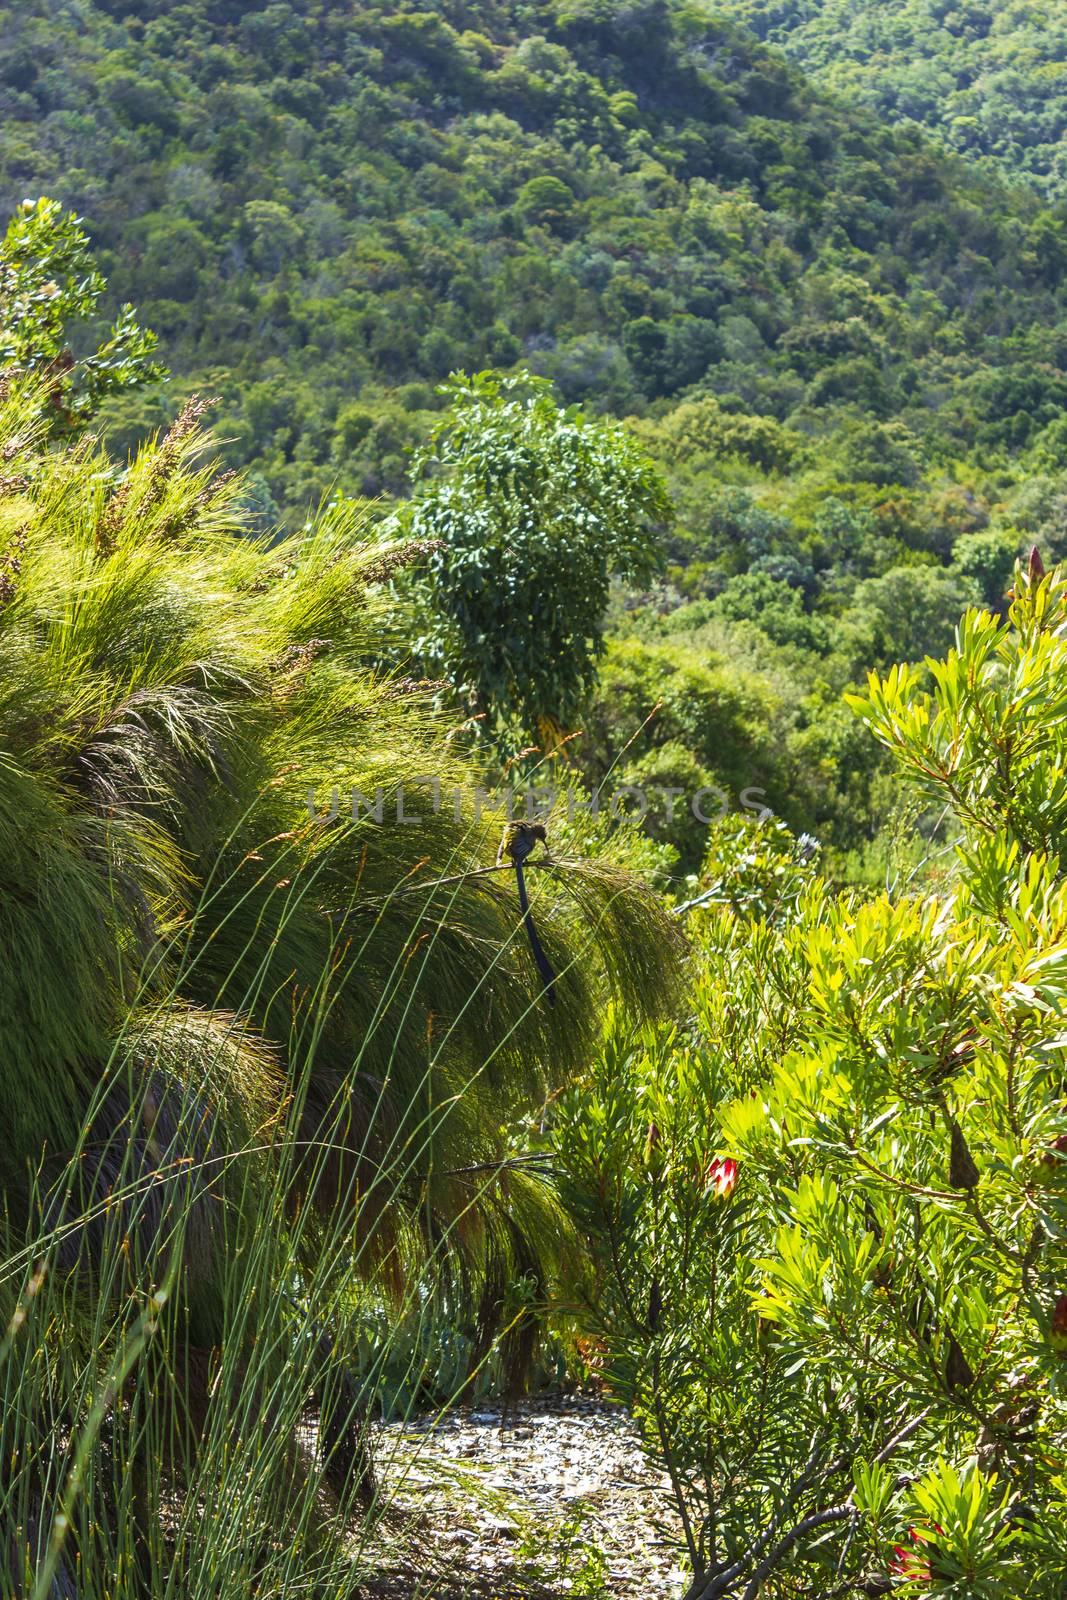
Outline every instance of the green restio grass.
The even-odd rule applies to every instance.
[[[353,507],[338,503],[281,544],[243,537],[240,482],[212,475],[196,401],[118,477],[93,440],[47,452],[41,394],[14,384],[0,402],[0,967],[2,1180],[0,1592],[33,1594],[348,1593],[358,1577],[351,1528],[375,1522],[364,1434],[380,1363],[356,1381],[346,1352],[367,1307],[431,1321],[442,1292],[469,1311],[474,1366],[496,1349],[513,1377],[530,1357],[537,1326],[507,1295],[516,1278],[536,1287],[569,1246],[550,1188],[506,1159],[505,1132],[590,1059],[609,1001],[650,1016],[670,1001],[678,962],[674,924],[629,871],[573,850],[565,831],[554,864],[536,873],[538,927],[559,980],[555,1009],[540,1002],[509,873],[492,871],[500,821],[425,803],[418,827],[389,820],[395,795],[431,774],[448,794],[476,783],[422,688],[372,665],[394,610],[387,578],[418,550],[376,546]],[[347,797],[381,790],[384,813],[352,816]]]

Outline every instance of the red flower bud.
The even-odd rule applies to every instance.
[[[738,1163],[733,1159],[716,1157],[709,1162],[704,1174],[706,1186],[713,1190],[716,1199],[728,1199],[736,1186],[738,1171]]]
[[[930,1583],[932,1576],[931,1558],[923,1551],[923,1546],[930,1545],[936,1554],[937,1548],[928,1532],[911,1526],[907,1533],[914,1548],[909,1550],[906,1546],[894,1546],[894,1555],[887,1566],[890,1574],[911,1583]],[[944,1532],[939,1524],[934,1525],[938,1533]]]
[[[901,1546],[894,1546],[894,1557],[888,1562],[888,1571],[890,1575],[912,1583],[927,1583],[931,1581],[930,1563],[916,1552]]]

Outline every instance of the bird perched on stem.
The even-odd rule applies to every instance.
[[[548,855],[546,828],[540,822],[510,822],[505,829],[498,852],[497,861],[501,865],[506,855],[515,866],[520,907],[526,932],[536,966],[544,984],[544,991],[549,1005],[555,1006],[555,973],[540,943],[530,909],[523,867],[538,842],[543,844]]]

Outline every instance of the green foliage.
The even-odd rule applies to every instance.
[[[199,0],[150,17],[96,0],[73,17],[40,0],[3,8],[0,83],[7,98],[0,138],[0,204],[13,211],[26,193],[50,192],[85,216],[104,268],[165,338],[174,372],[223,395],[229,465],[256,467],[290,527],[328,492],[401,494],[404,458],[389,430],[353,455],[332,452],[336,421],[352,403],[387,419],[406,385],[439,381],[451,370],[526,364],[556,382],[567,400],[619,414],[654,414],[665,399],[699,409],[692,428],[716,440],[686,455],[723,457],[777,475],[805,456],[828,465],[827,441],[859,428],[837,476],[888,487],[965,462],[973,479],[1047,427],[1063,357],[1062,220],[1023,190],[985,179],[902,130],[825,97],[729,19],[681,3],[641,3],[621,20],[608,8],[478,4],[464,12],[404,12],[366,0],[347,10],[310,0],[245,13]],[[265,429],[251,422],[264,383],[285,415]],[[107,418],[122,433],[136,412],[116,403]],[[1014,37],[999,26],[976,51]],[[1039,78],[1055,105],[1056,77]]]
[[[505,1374],[528,1368],[547,1282],[571,1278],[576,1230],[589,1240],[584,1314],[677,1488],[700,1600],[927,1585],[946,1596],[1058,1597],[1062,1588],[1065,1283],[1062,1044],[1064,583],[1005,585],[1021,540],[1067,554],[1063,219],[1033,196],[816,90],[732,22],[682,3],[487,5],[411,12],[373,3],[127,8],[32,1],[2,10],[0,192],[14,217],[4,250],[6,392],[0,498],[0,784],[4,825],[4,1316],[21,1406],[4,1413],[0,1507],[42,1553],[41,1416],[90,1452],[76,1541],[102,1574],[131,1573],[141,1522],[107,1464],[145,1452],[157,1506],[183,1481],[174,1539],[157,1532],[147,1560],[191,1590],[307,1589],[320,1480],[286,1453],[318,1380],[307,1308],[324,1307],[328,1343],[396,1321],[404,1331],[390,1355],[357,1340],[367,1388],[435,1397],[485,1363],[501,1325]],[[1026,7],[941,14],[914,0],[888,20],[834,3],[757,17],[859,90],[1057,192],[1050,138],[1060,80],[1000,72],[1010,52],[1052,61]],[[638,1026],[669,1003],[679,927],[625,869],[653,855],[610,818],[552,819],[553,861],[531,872],[539,929],[561,983],[556,1011],[541,1006],[492,820],[430,796],[477,784],[455,723],[473,711],[504,745],[572,725],[582,777],[686,796],[645,827],[688,875],[693,1004],[673,1029]],[[194,404],[162,439],[163,402],[128,388],[159,371],[128,307],[101,344],[91,322],[109,300],[86,239],[172,348],[175,371],[222,393],[229,482],[198,466]],[[899,774],[959,844],[950,870],[917,859],[904,893],[842,897],[815,870],[881,871]],[[567,1213],[526,1163],[529,1122],[573,1076],[552,1134]],[[124,478],[93,444],[49,456],[42,438],[93,414],[133,461]],[[737,816],[710,830],[685,801],[702,790],[816,833],[827,846]],[[435,686],[386,670],[414,641],[462,704],[434,712]],[[608,604],[610,580],[648,586],[668,501],[676,504],[666,585]],[[202,1402],[208,1424],[176,1473],[160,1438]],[[576,1528],[561,1530],[571,1583],[603,1578]],[[405,494],[415,454],[414,497],[375,531],[357,497]],[[399,789],[429,788],[418,829],[389,825]],[[238,1500],[234,1528],[203,1536],[199,1508]],[[358,1579],[312,1553],[315,1582],[340,1595]],[[61,1270],[32,1315],[42,1248]],[[852,722],[837,696],[877,668]],[[218,1360],[214,1388],[167,1377]],[[604,1061],[591,1070],[606,1006],[616,1016]]]
[[[472,771],[418,684],[372,666],[398,621],[387,580],[420,552],[374,539],[360,508],[335,500],[298,534],[272,542],[248,531],[241,483],[206,466],[196,400],[119,475],[94,440],[47,450],[48,391],[11,383],[0,405],[0,780],[5,884],[0,921],[2,1184],[0,1362],[27,1318],[10,1321],[35,1269],[57,1281],[15,1355],[22,1397],[1,1422],[0,1519],[59,1551],[74,1523],[54,1523],[38,1466],[61,1414],[94,1463],[69,1478],[86,1572],[108,1572],[115,1540],[167,1572],[214,1559],[214,1536],[196,1537],[210,1486],[250,1472],[247,1503],[232,1491],[234,1592],[248,1592],[259,1525],[280,1532],[271,1558],[308,1578],[323,1470],[300,1471],[296,1435],[323,1366],[343,1388],[343,1350],[358,1297],[448,1312],[455,1349],[480,1369],[502,1325],[501,1382],[518,1382],[535,1352],[538,1288],[568,1255],[569,1230],[549,1190],[510,1157],[527,1118],[593,1053],[606,1004],[664,1008],[675,991],[679,930],[627,866],[635,851],[590,818],[553,821],[554,861],[529,873],[541,938],[558,973],[556,1007],[541,1005],[509,868],[494,865],[502,813],[479,807]],[[123,1440],[129,1483],[151,1482],[157,1499],[127,1504],[98,1436],[103,1427]],[[191,1477],[195,1497],[160,1531],[157,1505]],[[169,1308],[158,1370],[145,1368],[164,1303]],[[137,1407],[117,1420],[115,1396],[132,1373]],[[354,1445],[342,1474],[348,1504],[358,1488]]]
[[[956,621],[965,608],[982,598],[977,584],[966,575],[925,566],[898,567],[856,586],[851,607],[843,620],[848,630],[854,671],[861,671],[863,663],[887,664],[896,659],[915,662],[944,651],[952,639]]]
[[[806,613],[802,595],[795,586],[763,569],[730,578],[709,609],[709,613],[734,621],[747,621],[757,624],[770,640],[779,645],[796,645],[807,652],[825,654],[829,640],[827,628],[821,620]]]
[[[1007,595],[1016,558],[1019,554],[1020,539],[1017,532],[1009,528],[999,529],[987,529],[961,534],[953,544],[952,553],[954,568],[966,577],[974,580],[978,585],[982,602],[991,609],[999,610]]]
[[[530,1527],[518,1542],[516,1556],[529,1574],[528,1581],[560,1587],[570,1594],[590,1600],[604,1600],[609,1593],[607,1560],[598,1539],[594,1515],[589,1507],[580,1502],[570,1514],[553,1525],[545,1526],[542,1521]]]
[[[695,400],[683,402],[669,411],[659,427],[637,425],[637,434],[655,440],[658,455],[673,465],[684,462],[695,454],[713,458],[738,457],[768,472],[785,472],[797,459],[803,451],[803,439],[769,416],[754,416],[738,409],[727,409],[714,397],[705,395]]]
[[[93,319],[106,289],[104,277],[92,266],[86,234],[74,213],[65,213],[57,202],[43,197],[35,203],[26,200],[14,215],[0,244],[0,370],[46,380],[57,432],[83,427],[109,396],[166,376],[166,367],[150,358],[158,343],[155,334],[138,326],[132,305],[123,305],[105,340],[90,353],[76,355],[70,346],[73,325]]]
[[[924,801],[942,804],[959,834],[952,882],[866,899],[833,893],[783,833],[730,831],[712,840],[707,890],[688,912],[696,947],[691,1015],[683,1028],[634,1035],[622,1022],[596,1078],[564,1102],[556,1134],[565,1198],[595,1253],[586,1306],[614,1385],[638,1407],[649,1448],[667,1464],[684,1514],[696,1597],[880,1592],[917,1583],[947,1597],[1058,1596],[1066,1558],[1061,1450],[1067,1431],[1062,1364],[1066,1340],[1063,1035],[1065,883],[1062,870],[1064,726],[1059,706],[1067,580],[1018,575],[1008,618],[969,611],[945,660],[874,676],[856,707]]]
[[[257,529],[302,527],[311,507],[333,496],[403,498],[412,458],[438,430],[444,397],[433,387],[455,369],[529,370],[551,380],[565,403],[618,416],[665,475],[676,514],[667,539],[667,585],[618,631],[656,627],[659,612],[680,652],[772,688],[774,736],[749,728],[742,746],[774,745],[775,810],[825,840],[828,863],[880,857],[879,757],[826,708],[870,666],[944,650],[961,609],[978,599],[999,608],[1009,547],[1036,540],[1049,558],[1065,554],[1063,226],[1035,195],[937,151],[915,129],[828,98],[731,21],[673,0],[616,13],[548,4],[405,13],[366,0],[346,11],[308,0],[245,15],[198,0],[148,20],[92,2],[72,21],[39,0],[4,11],[0,77],[11,99],[0,127],[0,196],[11,209],[42,187],[84,214],[103,267],[162,333],[183,393],[194,379],[220,394],[226,464],[248,468]],[[960,29],[915,0],[894,25],[833,6],[774,14],[783,30],[833,28],[866,62],[874,36],[941,63],[948,48],[966,56],[970,96],[1008,97],[1019,112],[1002,156],[1031,124],[1018,85],[985,70],[1012,42],[1047,60],[1024,13]],[[563,690],[588,690],[597,634],[572,678],[563,656],[491,663],[501,703],[540,695],[573,725],[604,720],[595,698],[564,712]],[[99,425],[120,454],[167,421],[178,403],[119,392],[101,408]],[[457,646],[506,648],[473,603],[449,642],[449,675],[468,690],[478,677]],[[675,733],[671,758],[640,749],[657,770],[721,779],[723,753]],[[695,869],[703,844],[683,818],[676,829],[649,822]],[[655,686],[613,748],[632,738],[659,698]],[[529,596],[514,594],[523,641],[531,638]],[[1043,76],[1041,128],[1059,91]]]
[[[724,620],[716,604],[700,601],[656,617],[649,608],[617,619],[600,667],[598,687],[581,722],[582,737],[571,746],[590,787],[640,786],[650,802],[644,831],[675,847],[680,874],[697,874],[708,844],[708,819],[729,812],[774,813],[800,832],[815,834],[825,846],[828,871],[854,879],[874,869],[881,878],[885,866],[880,857],[898,800],[885,776],[886,758],[871,735],[847,713],[832,684],[847,685],[854,669],[849,637],[840,629],[837,653],[828,659],[812,655],[795,642],[775,643],[764,630],[765,615],[754,622]],[[817,630],[824,622],[790,606],[780,621]]]
[[[548,174],[531,179],[523,186],[516,198],[516,211],[525,219],[543,223],[558,230],[566,227],[574,207],[575,197],[568,185],[561,180]]]
[[[871,674],[867,696],[851,696],[854,707],[918,785],[932,798],[946,798],[976,844],[989,837],[1009,840],[1013,848],[1059,860],[1067,843],[1067,786],[1061,767],[1060,731],[1064,723],[1062,639],[1058,633],[1067,595],[1067,582],[1055,577],[1036,583],[1017,577],[1017,597],[1004,620],[985,612],[969,612],[959,625],[957,644],[944,661],[931,664],[931,689],[921,689],[916,669],[896,668],[885,678]]]
[[[885,117],[914,120],[934,132],[946,146],[969,157],[982,159],[1012,176],[1024,176],[1051,199],[1062,200],[1066,175],[1062,161],[1060,135],[1067,106],[1062,66],[1067,46],[1064,18],[1057,8],[1024,2],[998,6],[973,2],[949,8],[930,0],[906,0],[889,8],[874,8],[846,0],[731,0],[730,12],[788,54],[830,90],[867,103]],[[1056,213],[1048,212],[1049,230],[1056,227]]]
[[[546,380],[456,375],[447,388],[451,408],[433,429],[427,451],[415,461],[415,495],[396,519],[396,530],[429,549],[426,576],[416,584],[416,598],[427,619],[413,646],[432,672],[443,673],[490,733],[541,737],[543,728],[572,718],[595,679],[612,576],[640,584],[656,571],[658,535],[670,512],[664,490],[652,466],[622,430],[558,408]]]
[[[780,803],[787,791],[787,757],[775,744],[785,721],[773,684],[755,672],[738,672],[707,648],[692,650],[674,640],[637,636],[612,640],[601,665],[598,689],[583,720],[581,739],[573,744],[576,757],[591,786],[603,780],[608,791],[633,785],[643,793],[649,806],[645,831],[675,847],[682,872],[696,872],[706,850],[707,819],[746,804],[757,810]]]
[[[792,920],[806,888],[812,883],[820,849],[819,843],[808,835],[794,836],[782,822],[772,817],[724,819],[709,836],[703,876],[711,882],[689,906],[724,904],[744,918],[778,925]]]

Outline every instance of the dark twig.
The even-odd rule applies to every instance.
[[[775,1513],[764,1532],[756,1539],[742,1557],[729,1567],[711,1575],[702,1588],[692,1586],[685,1600],[724,1600],[744,1577],[752,1561],[762,1556],[747,1582],[740,1600],[756,1600],[762,1582],[800,1540],[820,1527],[849,1520],[855,1515],[854,1496],[824,1510],[810,1513],[783,1534],[771,1548],[766,1549],[778,1532],[788,1511],[807,1487],[818,1468],[821,1452],[821,1441],[815,1447],[803,1471],[779,1511]],[[897,1431],[874,1458],[875,1465],[883,1465],[896,1450],[916,1433],[929,1413],[930,1408],[926,1408]]]

